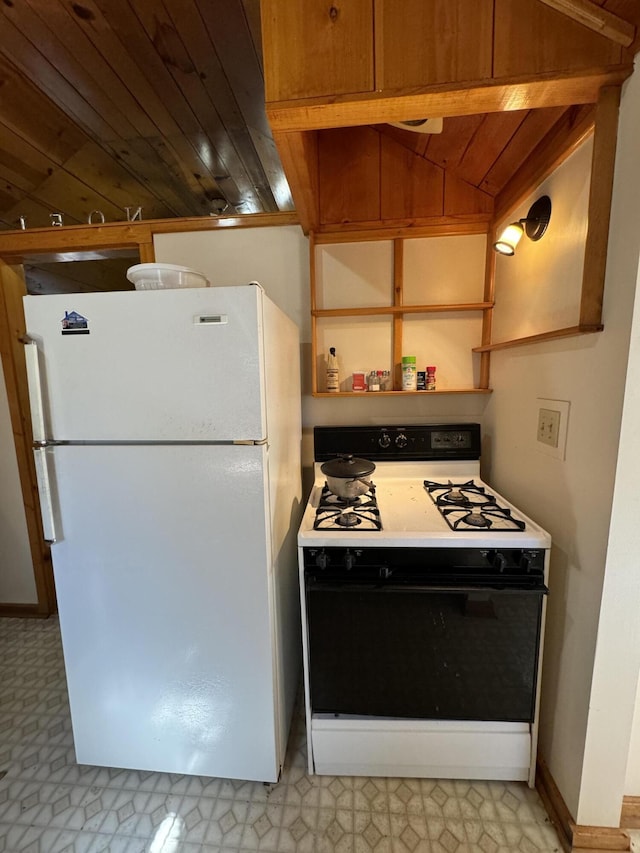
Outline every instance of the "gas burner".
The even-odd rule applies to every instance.
[[[356,526],[362,523],[361,520],[355,512],[342,512],[336,519],[336,523],[341,526],[347,527],[351,527]]]
[[[455,484],[450,481],[443,483],[425,480],[423,485],[452,530],[460,531],[481,529],[488,532],[497,531],[504,532],[525,530],[525,522],[513,517],[509,509],[498,504],[495,496],[487,492],[484,487],[476,484],[473,480]]]
[[[375,487],[372,483],[370,490],[361,495],[350,499],[343,499],[331,492],[325,484],[322,490],[317,508],[313,528],[319,530],[350,530],[357,526],[362,530],[371,531],[378,531],[382,529],[382,525],[375,495]]]
[[[368,492],[352,498],[343,498],[332,493],[326,485],[323,487],[319,507],[329,507],[342,509],[346,510],[351,509],[363,509],[376,506],[375,491],[375,487],[372,483]]]
[[[462,493],[458,488],[454,488],[449,480],[449,484],[452,486],[451,490],[442,498],[452,503],[464,503],[466,499]]]
[[[486,517],[480,512],[476,511],[472,511],[464,517],[464,523],[480,528],[485,528],[490,526],[490,523]]]
[[[446,484],[425,480],[424,485],[430,495],[438,506],[461,506],[470,507],[484,506],[497,503],[495,497],[485,491],[484,487],[478,485],[472,480],[455,484],[449,480]]]

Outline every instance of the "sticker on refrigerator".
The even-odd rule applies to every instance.
[[[88,319],[75,311],[69,312],[65,311],[65,315],[61,322],[63,335],[78,334],[88,334],[91,332],[88,328]]]

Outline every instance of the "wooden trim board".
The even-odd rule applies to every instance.
[[[145,246],[143,252],[147,256],[155,234],[210,230],[233,227],[261,227],[291,225],[298,225],[300,221],[297,213],[276,213],[272,214],[253,214],[231,217],[192,217],[131,222],[116,222],[92,225],[75,225],[0,232],[0,258],[18,264],[24,255],[39,253],[59,253],[88,250]]]
[[[357,308],[323,309],[312,309],[312,316],[319,317],[336,317],[359,316],[413,314],[433,313],[466,312],[483,311],[493,307],[493,302],[482,302],[478,303],[437,304],[421,305],[404,305],[400,303],[388,306],[381,306]]]
[[[32,435],[24,350],[21,339],[25,332],[22,297],[26,292],[25,281],[11,267],[0,261],[0,351],[6,386],[15,449],[38,603],[30,606],[40,615],[45,616],[55,611],[55,593],[51,563],[45,557],[49,547],[44,542],[36,477],[32,449]]]
[[[365,222],[324,225],[316,233],[316,244],[331,243],[373,241],[383,239],[388,239],[439,236],[457,236],[487,233],[492,218],[490,214],[467,214],[454,216],[431,217],[427,219],[411,219],[396,221],[386,220],[382,225],[379,219],[370,223]]]
[[[0,618],[48,618],[49,614],[42,612],[37,604],[0,604]]]
[[[403,308],[404,294],[404,241],[396,238],[393,245],[393,284],[394,308],[400,313],[394,313],[392,333],[393,337],[392,374],[393,387],[395,391],[402,391],[402,373],[403,327],[403,312],[399,311]]]
[[[431,391],[404,391],[400,390],[376,392],[356,392],[350,391],[334,393],[322,392],[313,393],[312,397],[325,397],[329,398],[346,397],[357,397],[371,399],[375,397],[380,398],[392,396],[420,396],[426,399],[431,396],[438,395],[452,395],[489,394],[493,393],[492,389],[470,387],[468,388],[452,388],[438,389]]]
[[[628,796],[624,796],[621,813],[620,824],[620,828],[636,829],[640,829],[640,797]]]
[[[633,43],[636,33],[636,27],[627,21],[587,0],[539,0],[544,4],[560,12],[573,20],[599,34],[625,47],[629,47]]]
[[[487,243],[485,253],[485,278],[483,295],[487,305],[483,312],[482,325],[482,345],[487,345],[491,343],[495,289],[496,255],[493,249],[493,244],[495,240],[495,228],[487,234]],[[490,351],[481,351],[479,387],[488,389],[490,380]]]
[[[604,851],[627,851],[631,849],[629,836],[620,828],[577,825],[574,821],[544,759],[539,755],[537,761],[536,788],[558,834],[561,843],[566,853],[588,850],[592,853],[604,853]]]
[[[601,323],[605,280],[616,149],[620,92],[620,87],[607,87],[601,92],[597,103],[588,210],[588,224],[585,248],[584,265],[579,321],[581,326]]]

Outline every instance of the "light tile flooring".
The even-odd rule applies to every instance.
[[[0,851],[7,853],[196,853],[267,851],[313,853],[489,853],[562,851],[536,792],[519,783],[308,776],[306,770],[303,714],[296,715],[282,780],[274,785],[76,765],[75,761],[58,625],[56,620],[0,619]]]

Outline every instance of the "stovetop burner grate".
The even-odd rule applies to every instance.
[[[486,531],[515,532],[525,530],[526,526],[525,522],[513,516],[510,509],[499,505],[495,496],[472,480],[460,483],[441,483],[425,479],[424,486],[451,529],[457,531]]]
[[[375,486],[372,484],[368,492],[353,499],[343,499],[332,493],[326,485],[323,486],[319,501],[313,526],[317,530],[353,531],[356,527],[359,531],[378,531],[383,528],[375,494]]]

